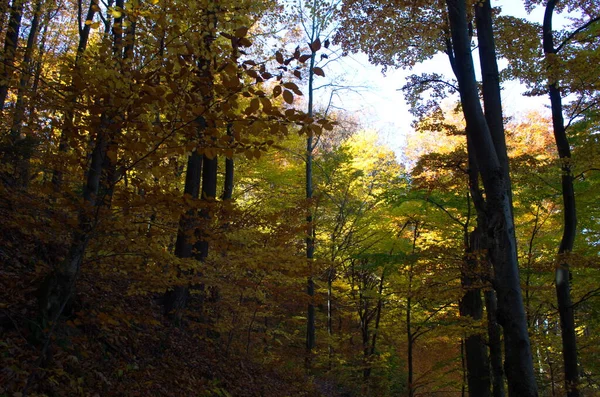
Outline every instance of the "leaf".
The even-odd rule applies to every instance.
[[[250,103],[250,105],[246,108],[245,112],[248,116],[249,115],[255,112],[259,109],[260,103],[258,98],[253,98]]]
[[[293,73],[295,77],[299,78],[297,79],[302,79],[302,75],[300,71],[299,70],[295,70]]]
[[[245,38],[240,38],[238,44],[242,47],[250,47],[252,44],[252,42],[246,38],[244,37]]]
[[[314,74],[320,76],[325,77],[324,71],[320,68],[319,67],[315,67],[312,69]]]
[[[283,83],[283,86],[291,90],[297,90],[298,88],[298,87],[295,83],[291,82],[285,82],[287,83]]]
[[[247,35],[249,28],[247,27],[241,27],[237,29],[234,34],[236,38],[243,38]]]
[[[282,90],[283,91],[281,86],[278,85],[273,88],[273,95],[275,98],[282,94]]]
[[[307,54],[303,54],[305,55],[300,56],[298,60],[303,63],[307,61],[307,60],[311,58],[311,55]]]
[[[309,46],[312,52],[314,53],[318,51],[321,47],[321,43],[319,38],[317,38],[313,43],[309,44]]]
[[[284,62],[284,58],[281,52],[277,51],[275,55],[276,60],[279,64],[283,64]]]
[[[115,8],[110,8],[109,7],[108,12],[113,18],[117,19],[122,17],[122,11],[119,10]]]
[[[283,97],[284,101],[288,103],[288,104],[292,104],[294,98],[292,92],[288,90],[284,90],[283,93]]]

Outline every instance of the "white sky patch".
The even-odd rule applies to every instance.
[[[398,160],[402,159],[402,151],[412,130],[411,123],[413,119],[400,88],[405,84],[405,80],[407,75],[436,72],[454,78],[446,54],[438,54],[431,59],[416,66],[411,70],[397,70],[390,68],[383,75],[380,66],[370,65],[366,54],[352,54],[335,62],[331,62],[325,71],[326,75],[335,79],[341,79],[340,86],[344,85],[348,88],[338,90],[332,97],[333,106],[351,113],[367,128],[377,130],[382,141],[397,153]],[[544,96],[536,97],[523,97],[526,88],[515,80],[503,83],[502,99],[506,116],[516,116],[535,110],[543,113],[547,111],[548,98]],[[527,15],[522,0],[492,0],[492,7],[502,6],[502,14],[524,18],[542,24],[544,9],[540,6]],[[330,94],[316,92],[316,103],[325,107],[329,101]],[[559,16],[555,18],[555,26],[567,25],[568,21],[565,16]],[[478,52],[473,51],[474,61],[478,72]],[[506,61],[501,59],[499,63],[500,70],[507,66]]]

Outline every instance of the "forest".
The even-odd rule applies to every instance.
[[[51,396],[468,396],[473,397],[600,396],[600,50],[600,3],[595,0],[514,0],[531,13],[527,19],[510,15],[489,0],[0,0],[0,397]],[[389,146],[361,113],[335,105],[345,82],[334,80],[337,62],[361,53],[382,72],[402,69],[413,72],[397,90],[397,101],[409,104],[411,116],[401,121],[410,132],[400,153]],[[502,90],[508,81],[522,84],[527,98],[545,101],[539,110],[507,115]],[[419,64],[435,57],[449,73],[419,73]]]

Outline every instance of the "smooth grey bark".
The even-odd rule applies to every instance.
[[[477,34],[477,39],[482,77],[482,92],[485,118],[491,134],[497,157],[503,172],[507,190],[512,200],[512,192],[509,173],[509,164],[504,129],[499,71],[498,69],[493,31],[492,8],[489,0],[485,0],[474,5]]]
[[[498,158],[495,146],[480,103],[471,50],[467,17],[466,0],[446,0],[461,99],[469,137],[472,141],[486,196],[486,210],[488,223],[486,232],[489,243],[490,256],[494,269],[494,286],[498,296],[498,321],[503,326],[505,349],[505,370],[508,382],[509,395],[523,397],[538,396],[534,374],[531,351],[519,278],[518,264],[510,195],[502,166]]]
[[[503,178],[510,202],[511,218],[512,216],[512,192],[502,110],[500,79],[493,33],[493,15],[490,0],[486,0],[475,5],[475,17],[480,64],[482,76],[482,90],[485,118],[490,131],[499,163],[503,173]],[[485,299],[487,308],[489,345],[493,387],[492,388],[494,397],[504,397],[504,374],[502,368],[501,342],[499,326],[496,319],[497,304],[495,291],[486,291]],[[513,239],[517,240],[513,230]]]
[[[478,260],[483,261],[481,271],[484,275],[484,279],[480,280],[486,283],[491,282],[492,268],[488,255],[481,256],[487,248],[487,240],[482,232],[487,229],[487,216],[485,210],[485,201],[479,185],[479,171],[474,157],[474,150],[471,146],[472,144],[468,138],[467,140],[469,163],[469,189],[473,204],[477,214],[477,239],[474,239],[470,247],[472,252],[479,256]],[[489,354],[489,369],[491,372],[492,393],[494,397],[504,397],[505,393],[504,386],[504,374],[502,362],[501,328],[497,322],[497,304],[496,293],[492,288],[488,288],[483,292],[486,310]]]
[[[4,111],[4,108],[10,84],[10,80],[13,72],[15,58],[18,45],[19,34],[24,6],[26,2],[25,0],[13,0],[10,10],[10,15],[4,43],[3,53],[0,59],[0,112]]]
[[[551,77],[548,82],[548,89],[551,105],[554,136],[561,164],[562,175],[561,181],[563,204],[563,232],[558,252],[558,265],[555,272],[555,280],[558,308],[560,319],[565,381],[565,387],[568,397],[576,397],[580,396],[579,387],[579,377],[576,336],[574,314],[574,309],[571,298],[570,284],[571,274],[569,268],[568,256],[572,252],[576,235],[577,222],[573,178],[570,161],[571,153],[564,123],[562,100],[558,82]],[[557,53],[554,43],[552,23],[554,9],[558,0],[549,0],[546,6],[543,23],[543,45],[544,55],[549,65]],[[549,71],[550,77],[553,72]]]

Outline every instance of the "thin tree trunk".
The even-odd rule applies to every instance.
[[[571,273],[570,275],[568,256],[573,251],[577,224],[573,178],[570,162],[571,156],[570,147],[566,133],[562,111],[562,100],[557,81],[550,77],[548,83],[549,94],[551,105],[554,135],[561,163],[562,174],[561,178],[564,218],[563,223],[564,229],[558,252],[558,258],[559,264],[556,268],[555,279],[558,307],[560,319],[565,380],[565,386],[568,397],[576,397],[580,396],[579,387],[579,378],[574,311],[571,299],[570,284]],[[556,56],[556,50],[554,44],[552,22],[553,13],[557,0],[549,0],[546,6],[543,24],[543,50],[549,65],[553,64],[551,59]],[[552,76],[551,69],[548,76]]]
[[[34,144],[34,140],[31,136],[22,138],[21,133],[25,110],[25,101],[26,91],[28,90],[30,77],[32,73],[32,57],[38,34],[39,28],[42,0],[37,0],[33,12],[33,17],[30,28],[23,60],[21,67],[21,72],[11,130],[11,138],[15,152],[14,172],[16,185],[22,187],[26,187],[29,181],[29,164],[33,149]]]
[[[0,112],[3,112],[8,92],[13,71],[16,52],[18,46],[19,32],[21,27],[21,23],[25,0],[13,0],[10,10],[10,16],[4,44],[4,49],[0,61]]]
[[[84,206],[79,212],[79,225],[74,234],[70,249],[64,261],[45,281],[40,294],[40,306],[43,322],[56,321],[61,314],[60,309],[65,307],[64,302],[72,297],[75,290],[75,280],[79,272],[91,235],[95,228],[102,209],[110,206],[110,199],[114,185],[114,162],[116,158],[110,159],[109,151],[116,132],[114,121],[105,112],[101,115],[89,166],[86,177],[86,183],[83,190]],[[120,32],[114,32],[113,39],[115,48],[113,60],[120,65],[123,60],[123,55],[121,45],[121,36]],[[116,147],[112,147],[115,152],[116,157]],[[123,0],[119,0],[121,5]],[[109,98],[109,102],[113,99]]]
[[[69,138],[74,129],[75,106],[78,98],[77,89],[73,82],[67,91],[71,93],[71,98],[67,101],[64,112],[63,125],[59,140],[58,151],[59,155],[66,153],[69,147]],[[75,76],[79,70],[79,63],[85,52],[88,42],[91,28],[91,24],[84,24],[80,17],[78,21],[79,25],[79,40],[73,70]],[[53,172],[52,179],[52,184],[55,191],[58,192],[62,189],[63,175],[64,171],[61,164],[58,164]],[[91,0],[85,18],[86,22],[88,20],[92,21],[95,15],[97,7],[95,2]],[[82,0],[78,0],[78,8],[81,17]]]
[[[233,157],[226,157],[225,162],[225,176],[223,193],[222,198],[224,200],[231,200],[233,195],[234,183],[234,161]],[[231,144],[233,144],[234,138],[231,129],[231,125],[228,125],[227,130],[227,134],[229,138]]]
[[[382,307],[383,299],[383,291],[385,275],[385,269],[384,269],[381,277],[378,289],[378,298],[375,315],[375,323],[371,338],[371,343],[368,356],[369,360],[365,372],[365,380],[369,379],[372,369],[370,359],[374,356],[376,349],[376,344],[380,323]]]
[[[494,286],[498,294],[498,319],[504,330],[506,362],[505,366],[509,388],[509,396],[530,397],[538,395],[533,369],[531,350],[527,328],[519,277],[516,244],[509,191],[493,140],[481,107],[474,70],[468,29],[466,0],[446,0],[451,30],[463,111],[467,125],[467,132],[472,140],[476,159],[482,178],[486,196],[486,211],[488,215],[488,229],[486,233],[490,235],[490,255],[494,268]]]
[[[333,349],[332,345],[333,327],[333,323],[332,312],[333,310],[332,305],[333,295],[332,287],[334,272],[334,268],[330,267],[327,272],[327,329],[329,341],[328,342],[328,369],[331,370],[332,369]]]
[[[313,170],[312,166],[313,158],[313,135],[309,130],[309,135],[306,142],[306,197],[309,206],[306,220],[307,224],[306,247],[306,256],[309,266],[309,276],[307,282],[307,293],[310,301],[307,310],[307,324],[306,347],[310,364],[310,355],[316,344],[315,330],[315,309],[313,300],[315,292],[312,267],[313,263],[315,247],[315,231],[313,223],[312,205],[310,201],[313,199],[313,185],[312,176]],[[313,68],[315,64],[315,57],[316,53],[312,52],[310,60],[309,78],[308,85],[308,116],[312,118],[313,112],[313,85],[314,75]]]
[[[414,397],[415,395],[414,375],[413,354],[414,343],[416,339],[412,331],[412,291],[414,265],[412,259],[411,260],[408,271],[409,278],[408,283],[406,314],[407,347],[407,386],[408,390],[407,393],[408,397]],[[418,229],[419,225],[418,222],[414,222],[414,226],[412,246],[412,254],[414,255],[416,251],[416,243],[419,233]]]

